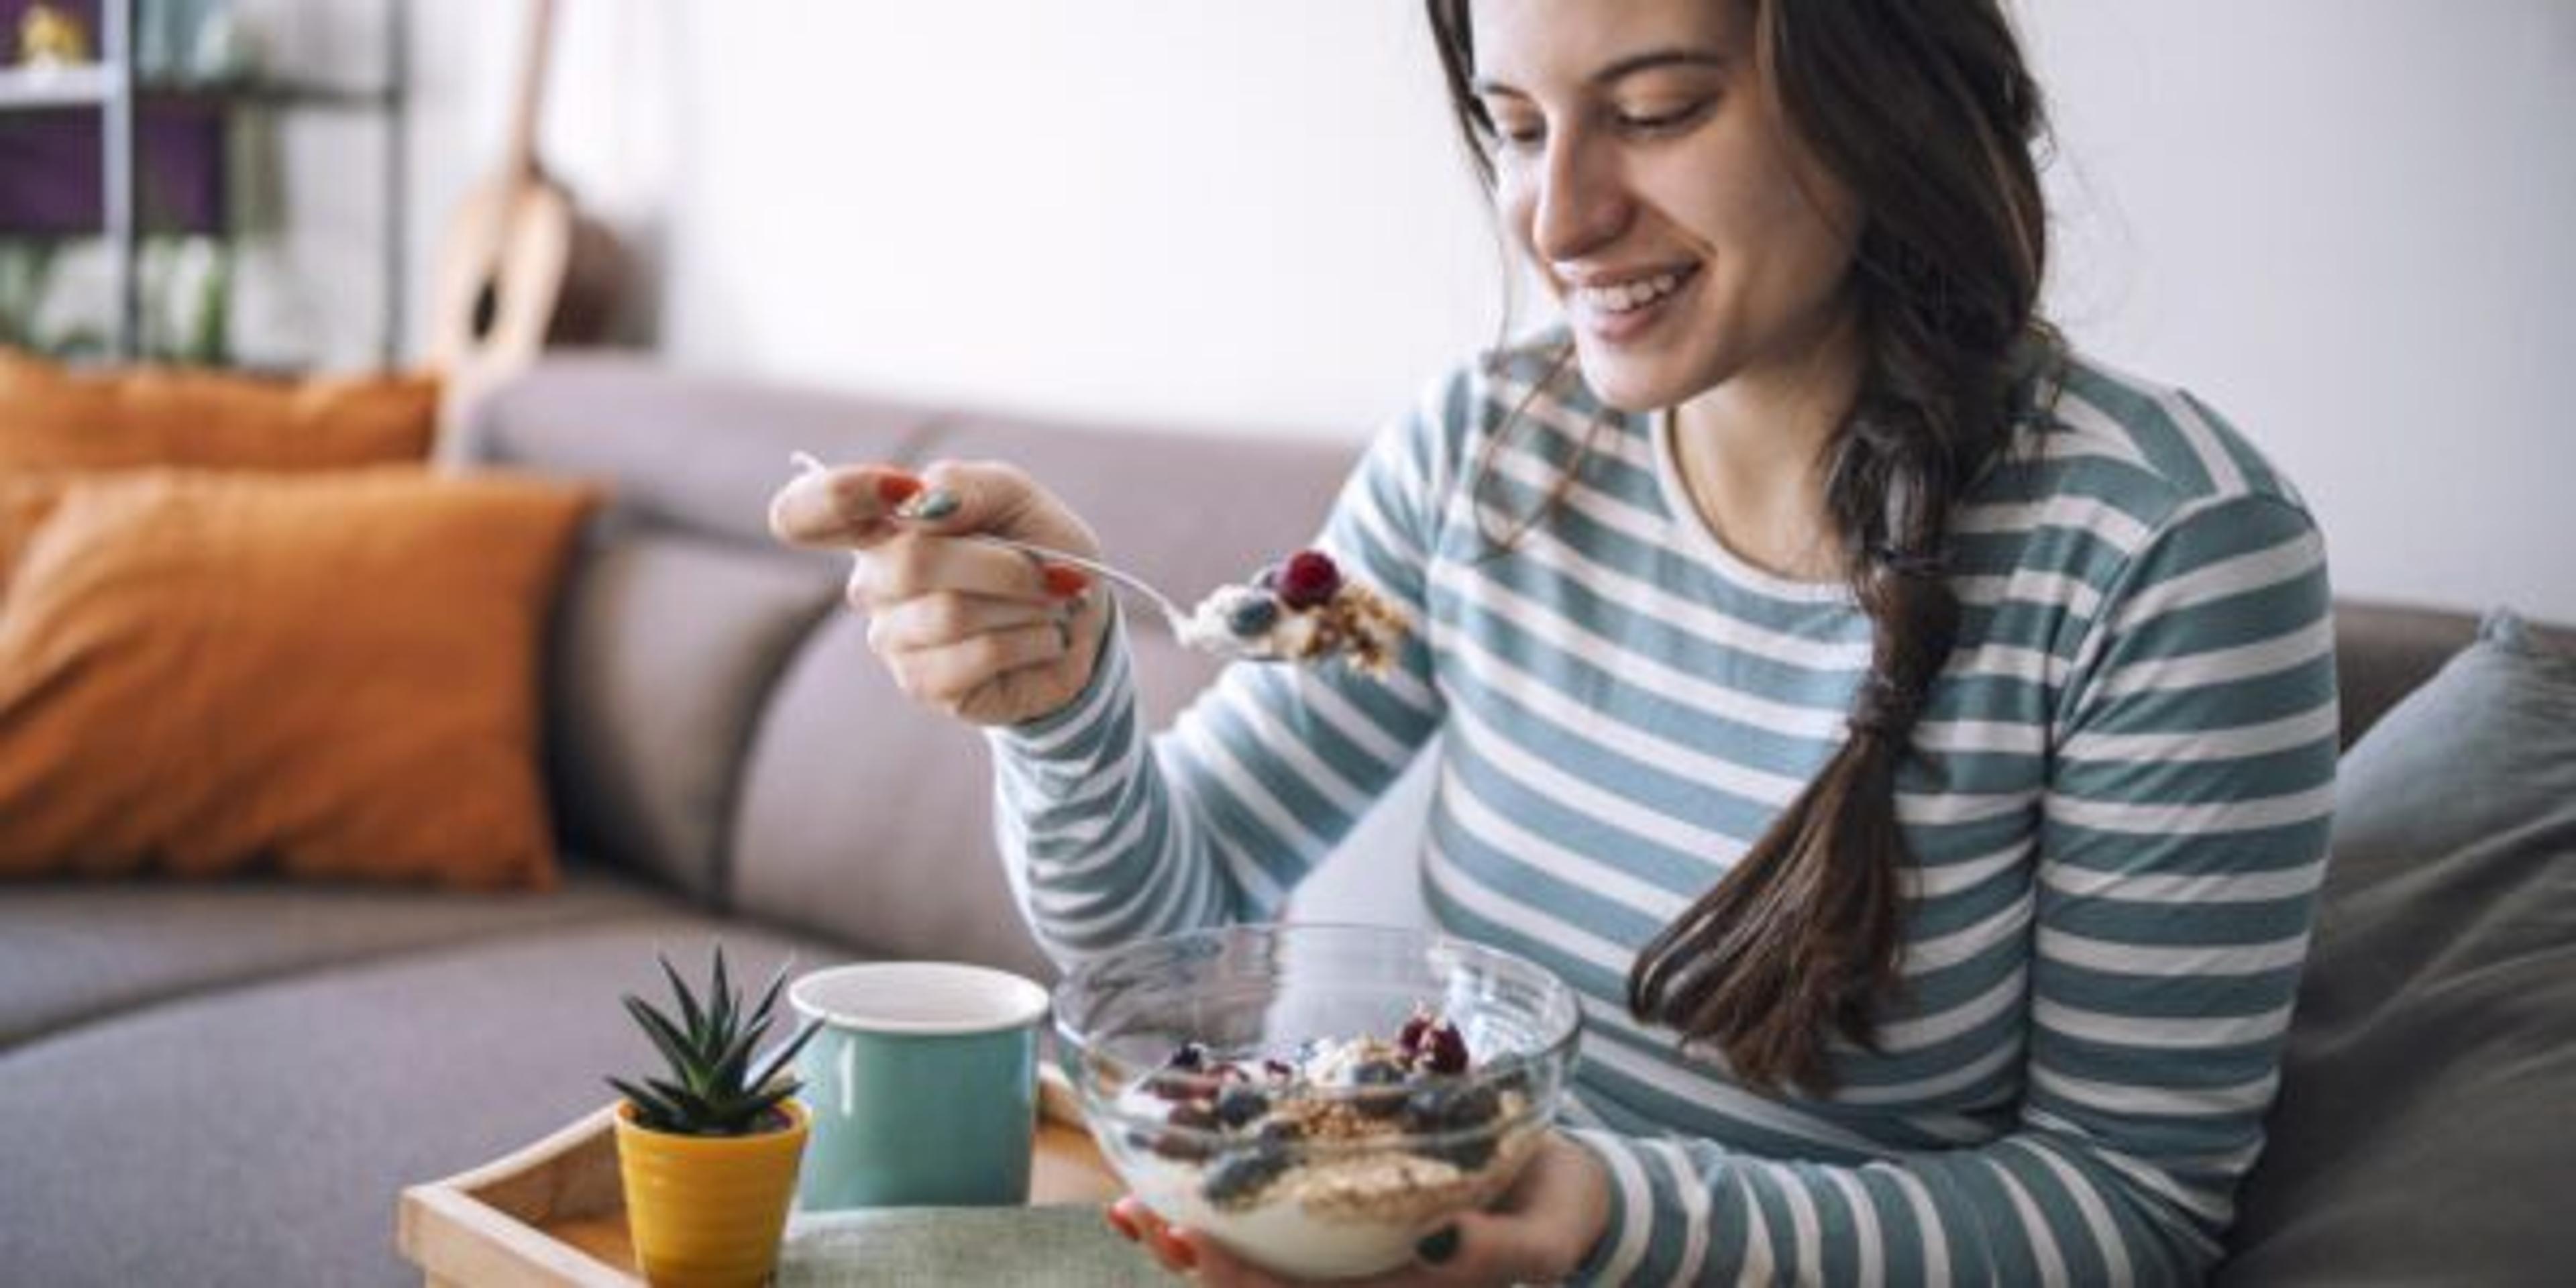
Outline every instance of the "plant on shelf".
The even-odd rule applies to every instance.
[[[623,1098],[615,1114],[621,1173],[636,1256],[652,1284],[756,1284],[767,1278],[774,1266],[809,1125],[805,1109],[794,1097],[800,1085],[785,1070],[819,1026],[810,1021],[764,1056],[755,1054],[771,1027],[788,966],[781,964],[754,1006],[746,1009],[731,982],[722,948],[717,946],[704,994],[694,991],[664,957],[659,962],[673,994],[676,1015],[630,994],[622,1001],[667,1065],[664,1076],[607,1079]]]

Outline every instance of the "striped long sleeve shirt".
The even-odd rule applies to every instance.
[[[1139,936],[1268,916],[1436,731],[1440,764],[1418,880],[1442,928],[1543,962],[1577,990],[1587,1026],[1568,1127],[1607,1164],[1614,1212],[1582,1275],[1603,1282],[2192,1283],[2208,1270],[2258,1149],[2323,868],[2338,728],[2328,590],[2317,528],[2287,482],[2195,397],[2075,358],[1953,512],[1951,573],[1963,620],[1898,782],[1907,843],[1901,1000],[1882,1012],[1875,1051],[1836,1042],[1830,1094],[1757,1094],[1718,1059],[1628,1015],[1623,983],[1638,947],[1719,878],[1839,746],[1870,656],[1871,624],[1840,585],[1787,581],[1735,558],[1706,528],[1680,484],[1664,420],[1605,409],[1574,381],[1549,382],[1536,344],[1463,367],[1378,438],[1340,494],[1318,543],[1408,612],[1418,628],[1393,673],[1237,665],[1159,736],[1141,730],[1125,649],[1114,631],[1088,692],[1059,714],[995,734],[999,833],[1026,916],[1063,962]],[[1546,513],[1500,558],[1485,535]]]

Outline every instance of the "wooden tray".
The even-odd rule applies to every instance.
[[[644,1287],[628,1234],[610,1108],[603,1108],[543,1140],[485,1166],[404,1190],[399,1203],[397,1242],[401,1254],[420,1267],[430,1288]],[[1122,1189],[1082,1124],[1071,1089],[1054,1068],[1042,1066],[1031,1188],[1032,1203],[1101,1203],[1115,1197]]]

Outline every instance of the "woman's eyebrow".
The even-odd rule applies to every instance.
[[[1596,87],[1606,87],[1625,78],[1642,72],[1675,66],[1716,68],[1724,66],[1728,60],[1721,54],[1711,50],[1682,47],[1667,47],[1645,51],[1617,59],[1594,72],[1587,80]],[[1526,92],[1503,82],[1485,77],[1477,77],[1471,83],[1470,90],[1479,95],[1495,94],[1526,98]]]

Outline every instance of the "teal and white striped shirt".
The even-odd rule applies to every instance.
[[[1268,916],[1435,731],[1442,760],[1420,873],[1427,905],[1443,928],[1541,961],[1583,996],[1587,1029],[1571,1125],[1614,1177],[1614,1214],[1585,1274],[1611,1282],[2169,1283],[2197,1281],[2216,1257],[2238,1182],[2258,1152],[2325,856],[2338,729],[2328,591],[2317,528],[2288,484],[2198,400],[2076,358],[1951,524],[1962,627],[1899,782],[1910,848],[1903,1002],[1882,1016],[1876,1053],[1835,1043],[1839,1088],[1821,1099],[1759,1095],[1624,1010],[1624,979],[1638,946],[1717,880],[1840,744],[1872,630],[1841,586],[1791,582],[1747,566],[1714,540],[1684,495],[1659,418],[1607,412],[1571,377],[1531,399],[1476,497],[1477,462],[1546,366],[1536,345],[1456,373],[1377,441],[1344,489],[1319,542],[1423,626],[1391,676],[1371,680],[1334,667],[1235,666],[1162,736],[1141,731],[1123,642],[1114,635],[1089,692],[1061,714],[996,735],[1000,832],[1031,925],[1060,960],[1151,933]],[[1601,427],[1557,510],[1504,557],[1488,559],[1471,506],[1502,502],[1491,531],[1536,507],[1597,416]]]

